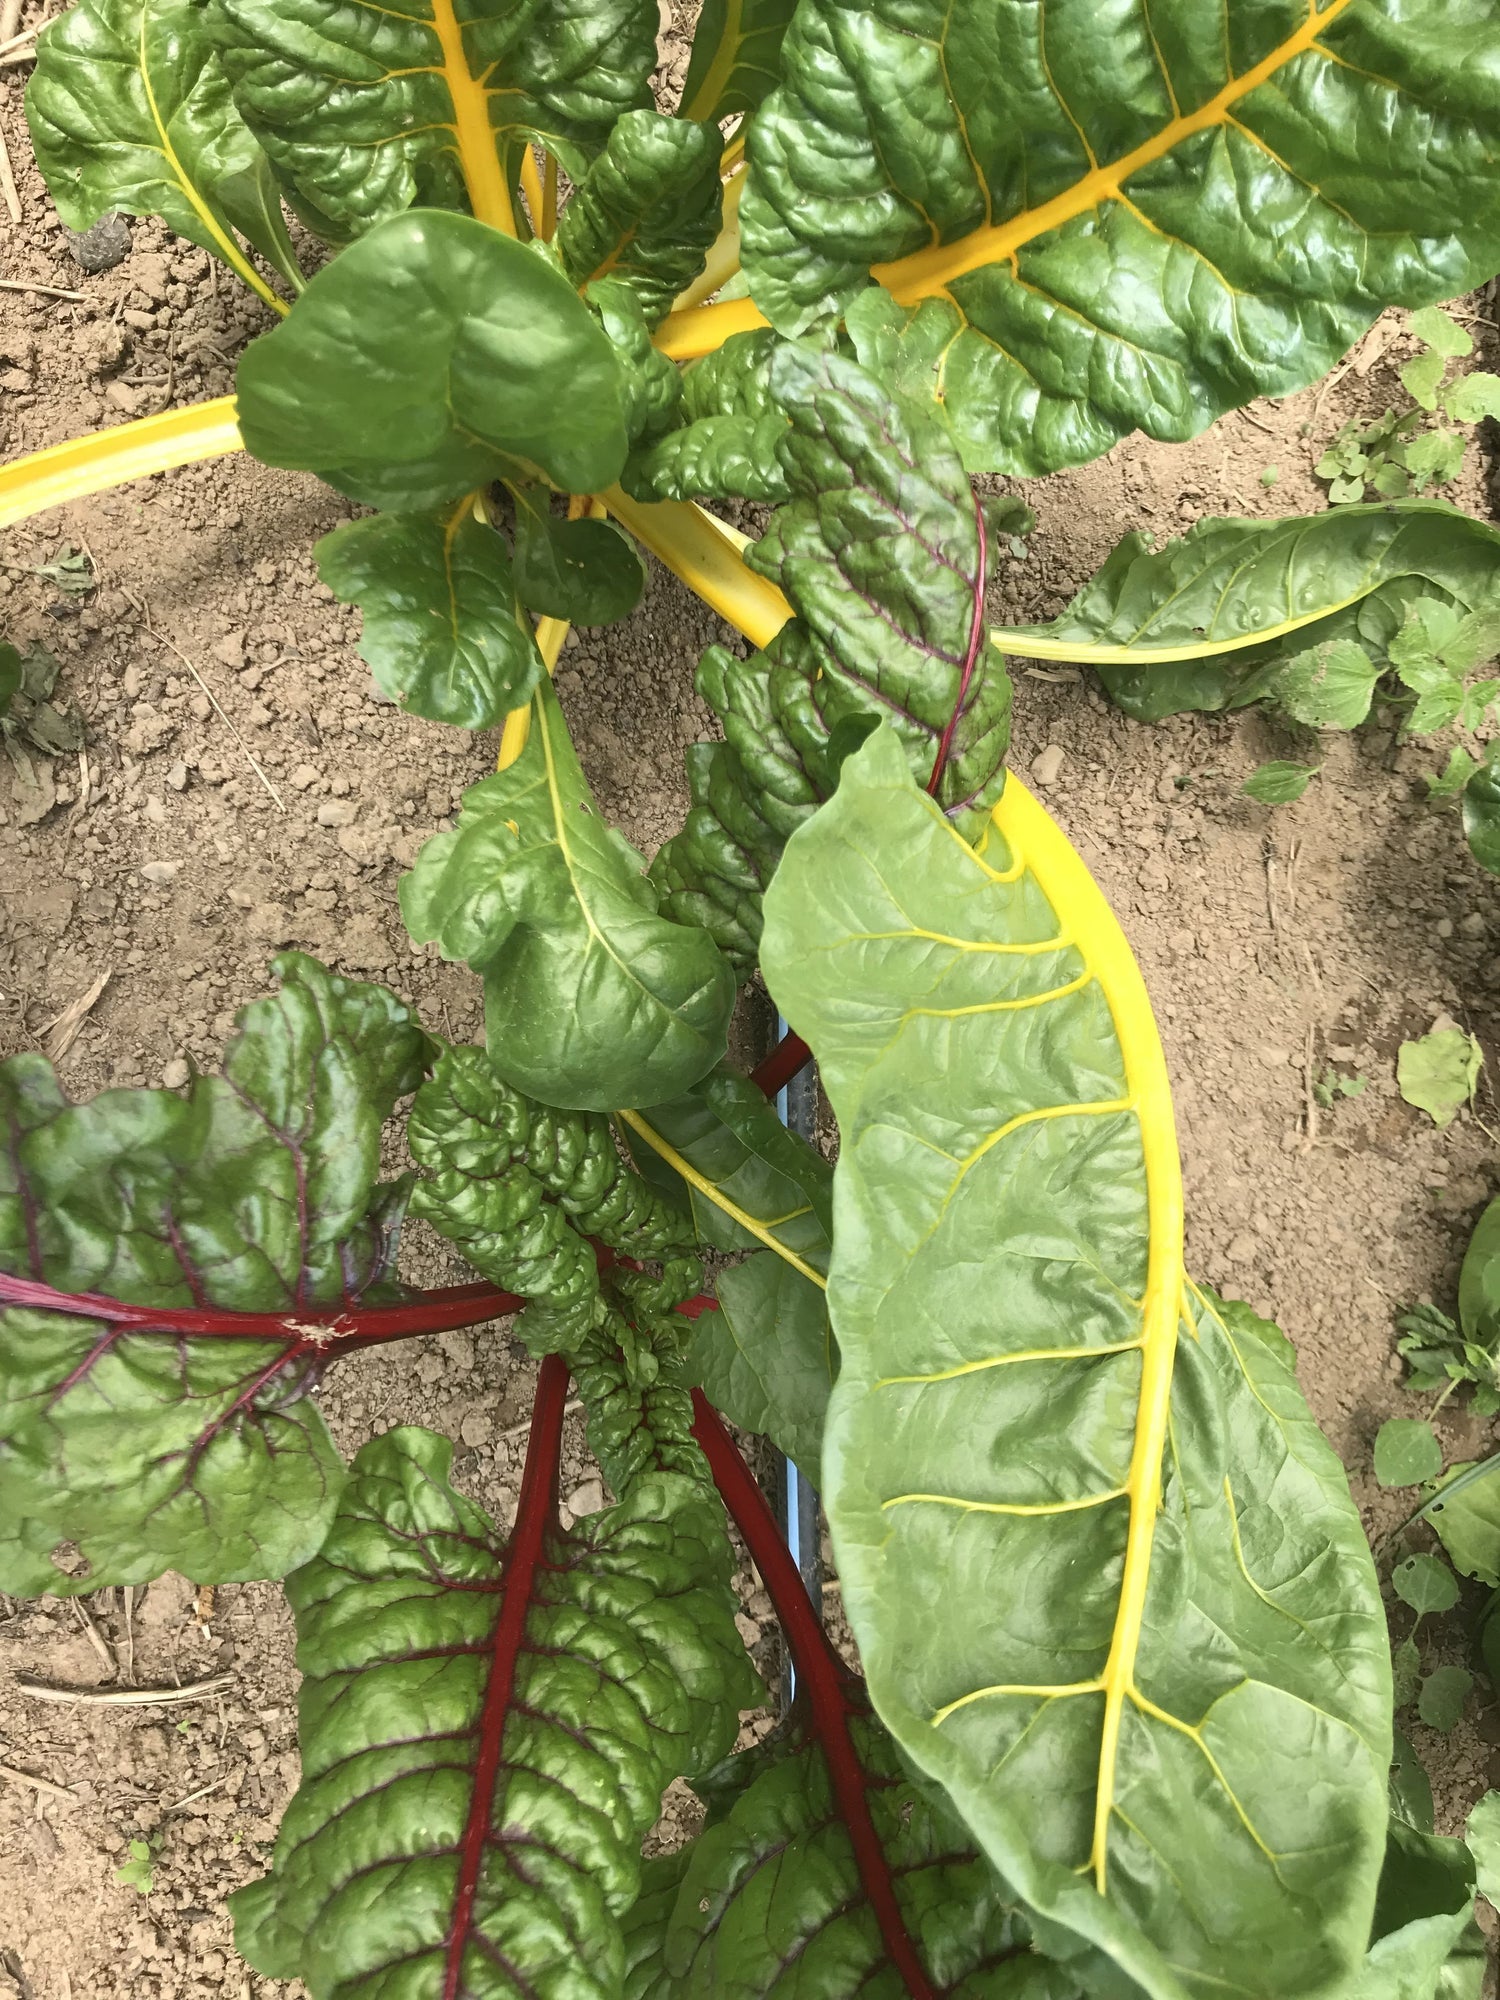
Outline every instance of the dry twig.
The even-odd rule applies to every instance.
[[[146,634],[171,651],[187,668],[240,748],[248,763],[279,810],[285,815],[287,809],[282,797],[195,665],[174,641],[151,624],[149,606],[125,592],[140,613]]]
[[[3,198],[13,225],[19,226],[22,218],[21,204],[11,161],[3,132],[0,130],[0,194]]]
[[[87,1610],[76,1598],[70,1603],[85,1633],[107,1673],[113,1677],[118,1677],[118,1666],[113,1653],[101,1634]]]
[[[17,1675],[14,1684],[21,1693],[37,1700],[59,1704],[110,1707],[132,1707],[175,1704],[210,1699],[235,1686],[235,1676],[226,1674],[175,1688],[116,1689],[103,1692],[55,1687]]]
[[[81,292],[31,281],[0,278],[0,289],[23,294],[35,294],[69,301],[84,302],[87,295]],[[1,60],[15,60],[10,58]]]
[[[61,1786],[0,1762],[0,1778],[16,1784],[26,1786],[45,1796],[76,1805],[78,1801],[74,1793]]]
[[[108,968],[47,1025],[44,1052],[48,1060],[55,1064],[71,1047],[87,1015],[101,996],[112,977],[112,968]]]

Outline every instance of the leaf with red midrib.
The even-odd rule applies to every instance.
[[[729,1747],[756,1686],[735,1627],[722,1512],[706,1481],[678,1473],[644,1473],[617,1506],[560,1531],[554,1501],[567,1370],[555,1356],[544,1363],[517,1520],[506,1549],[483,1514],[448,1486],[449,1442],[413,1428],[391,1432],[361,1450],[323,1550],[286,1584],[299,1626],[301,1786],[284,1819],[270,1874],[234,1899],[239,1949],[267,1976],[304,1979],[314,1994],[353,2000],[401,1989],[447,2000],[523,1995],[588,2000],[618,1995],[625,1961],[619,1921],[636,1896],[640,1842],[672,1777],[705,1770]]]

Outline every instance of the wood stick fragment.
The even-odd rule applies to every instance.
[[[199,687],[237,743],[250,766],[279,810],[285,815],[287,809],[282,797],[267,774],[195,665],[175,642],[154,627],[150,619],[149,608],[134,599],[141,611],[144,631],[158,643],[172,651],[193,676]]]
[[[23,294],[35,294],[69,301],[84,302],[88,296],[84,293],[36,282],[0,278],[0,289]]]
[[[90,986],[78,996],[47,1026],[44,1052],[48,1060],[56,1064],[72,1046],[86,1017],[101,996],[112,977],[112,968],[107,968]]]
[[[19,226],[22,218],[22,209],[11,160],[3,132],[0,130],[0,194],[3,198],[13,225]]]
[[[118,1666],[114,1656],[87,1610],[77,1599],[70,1600],[72,1609],[107,1673],[112,1677],[118,1677]]]
[[[0,56],[6,56],[36,38],[43,28],[47,27],[57,15],[49,15],[17,33],[16,22],[20,11],[19,0],[5,0],[0,9]]]
[[[41,1794],[74,1805],[79,1803],[74,1793],[56,1784],[0,1762],[0,1779],[31,1788]]]
[[[228,1673],[178,1687],[98,1691],[57,1687],[20,1676],[16,1677],[14,1684],[21,1693],[35,1699],[51,1703],[108,1707],[133,1707],[191,1702],[213,1698],[234,1686],[236,1678]]]

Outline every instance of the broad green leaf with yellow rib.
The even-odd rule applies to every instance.
[[[738,112],[754,111],[778,80],[781,45],[795,8],[795,0],[705,0],[695,27],[692,51],[678,115],[691,120],[717,120]]]
[[[778,1006],[815,1052],[841,1128],[828,1303],[842,1363],[827,1415],[823,1487],[847,1609],[877,1710],[915,1764],[941,1783],[1000,1872],[1034,1910],[1105,1952],[1154,2000],[1283,2000],[1330,1992],[1357,1967],[1367,1942],[1384,1838],[1391,1695],[1380,1591],[1344,1475],[1299,1397],[1287,1344],[1267,1323],[1192,1289],[1183,1274],[1181,1185],[1164,1062],[1138,969],[1104,901],[1060,831],[1012,777],[976,852],[913,783],[893,733],[883,728],[845,764],[837,796],[791,839],[767,898],[762,965]]]
[[[393,6],[362,0],[213,0],[214,24],[240,112],[288,183],[334,221],[359,231],[412,205],[465,208],[499,229],[514,226],[513,190],[521,146],[535,136],[556,152],[576,178],[622,112],[649,101],[648,80],[656,59],[655,0],[399,0]]]
[[[859,305],[896,318],[934,362],[928,377],[973,468],[1034,475],[1094,457],[1132,430],[1180,440],[1251,397],[1297,389],[1321,375],[1388,304],[1422,305],[1464,292],[1500,266],[1500,18],[1490,0],[1124,0],[1106,7],[1075,0],[1043,7],[1033,0],[802,0],[781,52],[784,82],[763,105],[747,140],[752,172],[741,210],[743,262],[758,309],[789,335],[839,319],[876,280],[895,303]]]
[[[1130,533],[1060,615],[1046,624],[991,630],[993,645],[1014,656],[1092,664],[1115,703],[1137,719],[1154,720],[1184,710],[1218,710],[1269,697],[1305,725],[1351,727],[1367,714],[1376,681],[1415,600],[1437,598],[1463,614],[1493,614],[1500,605],[1500,531],[1440,501],[1410,500],[1354,506],[1280,520],[1206,519],[1156,550],[1144,534]]]

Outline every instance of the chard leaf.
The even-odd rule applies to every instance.
[[[631,457],[622,480],[628,493],[645,500],[739,497],[773,503],[786,500],[791,490],[776,448],[787,429],[787,418],[772,395],[769,369],[780,338],[769,328],[733,335],[723,346],[690,366],[682,377],[682,424]]]
[[[1465,835],[1474,857],[1487,872],[1500,875],[1500,758],[1492,751],[1482,766],[1471,774],[1463,788],[1462,801],[1462,819]]]
[[[748,139],[752,172],[742,208],[743,260],[757,306],[785,334],[826,326],[847,311],[874,278],[900,305],[942,314],[947,356],[934,386],[974,468],[1033,475],[1095,457],[1137,427],[1163,440],[1188,438],[1232,406],[1313,382],[1392,301],[1417,306],[1464,292],[1500,264],[1500,166],[1492,147],[1500,30],[1486,0],[1414,0],[1396,14],[1374,0],[1269,5],[1231,0],[1209,20],[1199,0],[1136,0],[1075,15],[1009,0],[978,10],[892,0],[804,0],[783,47],[783,83],[761,109]]]
[[[815,1053],[841,1128],[828,1302],[842,1360],[826,1423],[823,1490],[844,1598],[878,1712],[916,1767],[939,1781],[1000,1873],[1040,1916],[1100,1948],[1154,2000],[1331,1991],[1363,1958],[1384,1839],[1390,1742],[1390,1659],[1378,1583],[1344,1473],[1300,1399],[1287,1342],[1256,1315],[1190,1288],[1182,1265],[1181,1190],[1164,1062],[1138,971],[1102,898],[1060,833],[1018,784],[1008,784],[980,853],[973,852],[914,785],[893,731],[881,730],[847,763],[837,797],[791,842],[768,898],[761,963],[779,1008]]]
[[[402,910],[414,939],[439,941],[445,957],[467,960],[485,979],[487,1037],[491,1059],[505,1081],[541,1102],[601,1111],[662,1101],[691,1088],[724,1054],[736,983],[728,965],[704,931],[662,917],[640,857],[600,814],[581,771],[550,681],[542,680],[532,698],[527,742],[517,762],[465,792],[458,828],[430,839],[401,885]]]
[[[1460,1271],[1458,1294],[1459,1315],[1466,1339],[1492,1352],[1500,1343],[1500,1198],[1488,1203],[1470,1239]]]
[[[0,1313],[0,1588],[65,1594],[149,1578],[171,1567],[206,1582],[281,1575],[318,1548],[338,1495],[344,1469],[310,1395],[326,1346],[304,1316],[387,1296],[407,1184],[379,1184],[381,1127],[398,1097],[416,1086],[430,1047],[408,1009],[383,990],[342,979],[297,953],[275,961],[282,991],[245,1009],[220,1076],[197,1075],[186,1093],[120,1089],[72,1106],[41,1057],[17,1056],[0,1068],[0,1273],[168,1313],[164,1326],[14,1305]],[[281,1316],[254,1330],[193,1338],[172,1327],[171,1312],[204,1307]],[[60,1543],[73,1542],[87,1566],[64,1572],[51,1558]]]
[[[837,1358],[824,1293],[774,1253],[761,1251],[719,1273],[716,1286],[719,1311],[702,1314],[695,1322],[687,1370],[722,1414],[741,1429],[765,1435],[816,1485],[820,1482],[823,1432],[827,1402],[837,1371]]]
[[[942,421],[921,405],[892,397],[872,375],[839,356],[783,345],[771,360],[771,391],[790,423],[776,448],[792,494],[746,559],[781,586],[797,614],[762,652],[743,662],[713,648],[701,664],[696,686],[724,723],[725,745],[697,747],[688,760],[694,808],[683,831],[660,852],[652,870],[670,913],[706,926],[741,970],[753,964],[761,897],[788,835],[833,791],[842,758],[878,720],[893,725],[917,782],[930,785],[956,825],[976,829],[1004,784],[1012,689],[981,641],[988,554],[984,518]]]
[[[241,115],[298,196],[351,236],[414,205],[466,208],[497,229],[510,226],[517,147],[534,138],[549,146],[576,180],[620,114],[649,101],[649,78],[656,61],[657,15],[641,0],[491,0],[482,8],[445,0],[409,13],[367,0],[304,0],[292,11],[279,0],[212,0],[215,30]]]
[[[1459,1028],[1446,1028],[1400,1044],[1397,1067],[1398,1090],[1405,1101],[1427,1112],[1437,1126],[1446,1127],[1461,1108],[1472,1102],[1484,1056],[1477,1039]]]
[[[614,481],[626,453],[620,369],[606,335],[562,275],[522,245],[470,217],[421,210],[389,221],[351,245],[312,280],[286,323],[251,343],[238,364],[237,413],[246,448],[266,463],[317,472],[341,491],[372,506],[408,511],[437,507],[498,478],[545,477],[566,491],[591,492]]]
[[[795,0],[705,0],[694,29],[692,51],[678,113],[684,119],[717,121],[738,112],[754,112],[778,80],[781,46],[795,8]]]
[[[1471,1479],[1460,1477],[1473,1471],[1473,1461],[1453,1465],[1435,1482],[1438,1495],[1452,1483],[1456,1488],[1451,1497],[1434,1499],[1425,1513],[1455,1569],[1491,1588],[1500,1588],[1500,1478],[1491,1474]],[[1451,1597],[1457,1603],[1456,1585]]]
[[[1062,614],[1045,625],[995,630],[993,644],[1018,656],[1092,663],[1116,705],[1138,720],[1156,720],[1186,710],[1221,711],[1265,696],[1282,703],[1301,721],[1337,723],[1357,709],[1360,668],[1346,647],[1358,644],[1377,675],[1392,663],[1413,601],[1441,592],[1443,610],[1495,612],[1500,600],[1500,532],[1437,501],[1402,501],[1274,521],[1207,519],[1156,551],[1141,534],[1128,535]]]
[[[38,41],[36,69],[25,97],[37,164],[65,223],[82,231],[113,210],[160,215],[172,231],[211,252],[268,296],[235,237],[236,229],[298,290],[303,283],[265,155],[235,110],[203,8],[196,0],[80,0],[45,29]]]
[[[645,566],[633,544],[608,521],[593,518],[561,519],[551,514],[546,493],[537,487],[513,487],[516,510],[515,578],[517,591],[524,603],[535,612],[582,626],[603,625],[625,617],[636,607],[644,588]]]
[[[825,1755],[794,1715],[792,1734],[757,1759],[759,1767],[705,1832],[659,1876],[651,1903],[631,1921],[630,1951],[643,1972],[649,1950],[655,1970],[632,1990],[637,2000],[787,2000],[812,1992],[821,2000],[882,2000],[909,1992],[886,1948],[830,1783]],[[1065,1969],[1037,1958],[1024,1923],[1003,1900],[999,1882],[942,1805],[911,1781],[887,1733],[873,1718],[858,1716],[849,1723],[889,1881],[906,1927],[932,1968],[932,1989],[960,2000],[1078,2000],[1079,1986]]]
[[[450,1443],[420,1429],[395,1429],[360,1451],[324,1551],[287,1581],[299,1633],[301,1785],[283,1821],[269,1875],[231,1899],[240,1951],[267,1977],[303,1977],[314,1995],[351,2000],[393,1992],[574,1993],[595,2000],[619,1991],[625,1964],[619,1920],[635,1898],[642,1841],[671,1778],[707,1768],[727,1749],[756,1686],[732,1621],[731,1559],[720,1507],[701,1478],[648,1474],[615,1506],[562,1533],[555,1519],[555,1485],[567,1372],[556,1360],[545,1365],[515,1533],[505,1549],[489,1519],[449,1486]]]
[[[695,123],[640,109],[622,116],[561,214],[556,241],[565,272],[578,288],[608,275],[633,289],[652,328],[665,316],[675,297],[701,270],[718,231],[721,202],[719,163],[721,140],[716,125]]]
[[[1486,1956],[1483,1937],[1473,1919],[1475,1867],[1463,1841],[1433,1837],[1392,1819],[1381,1877],[1372,1943],[1360,1974],[1349,1992],[1349,2000],[1480,2000]]]
[[[473,513],[474,494],[454,503],[430,512],[380,515],[347,523],[316,543],[314,554],[321,580],[341,602],[358,604],[364,617],[359,655],[370,665],[379,688],[413,714],[470,729],[494,726],[529,696],[543,670],[530,625],[518,619],[509,554],[501,537]]]

